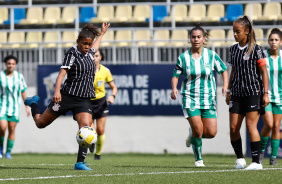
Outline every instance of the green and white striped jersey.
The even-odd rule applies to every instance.
[[[181,54],[178,58],[176,66],[174,70],[173,76],[178,78],[181,74],[185,74],[185,78],[182,84],[181,90],[182,98],[183,103],[182,108],[201,109],[216,109],[216,84],[213,72],[215,70],[220,74],[227,69],[226,65],[224,63],[218,55],[214,51],[204,48],[203,48],[201,56],[198,60],[193,59],[190,49]]]
[[[13,76],[8,78],[5,71],[1,71],[0,76],[0,116],[6,115],[11,116],[19,116],[20,112],[21,97],[21,93],[25,91],[27,87],[26,83],[22,74],[16,71],[13,72]]]
[[[267,66],[267,70],[269,79],[269,83],[268,90],[270,101],[271,102],[279,104],[282,104],[282,82],[281,84],[282,78],[282,50],[279,50],[279,53],[278,58],[275,59],[271,58],[271,56],[269,52],[269,50],[265,50]]]

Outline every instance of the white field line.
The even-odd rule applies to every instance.
[[[99,177],[104,176],[102,177],[109,176],[123,176],[146,175],[151,175],[170,174],[185,174],[204,173],[213,173],[228,172],[232,172],[245,171],[247,170],[239,169],[232,169],[230,170],[224,170],[206,171],[188,171],[170,172],[158,172],[140,173],[128,173],[110,174],[102,174],[84,175],[75,175],[57,176],[53,176],[39,177],[21,178],[12,178],[0,179],[0,181],[10,181],[27,180],[37,180],[48,179],[67,178],[87,177]],[[267,169],[262,169],[265,170],[282,170],[282,168],[265,168]]]

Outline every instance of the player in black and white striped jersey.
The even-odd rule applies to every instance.
[[[58,117],[67,113],[67,111],[71,110],[75,119],[78,123],[79,129],[85,126],[91,126],[92,120],[92,113],[91,98],[95,98],[95,91],[93,83],[95,75],[95,69],[94,56],[95,50],[98,50],[102,38],[111,24],[104,22],[101,27],[101,32],[91,24],[86,24],[82,29],[77,39],[77,44],[68,50],[65,55],[63,62],[56,81],[53,98],[48,107],[42,115],[42,113],[37,103],[39,100],[38,96],[29,97],[25,99],[24,103],[31,107],[32,115],[37,127],[40,128],[44,128],[52,123]],[[91,170],[84,162],[87,152],[87,148],[83,148],[79,146],[77,161],[74,168],[76,170]],[[61,86],[64,78],[67,73],[67,78],[62,87]],[[97,37],[97,40],[93,40]]]
[[[235,169],[241,169],[245,167],[246,163],[245,159],[243,158],[242,145],[240,130],[244,117],[246,117],[246,124],[250,137],[250,143],[252,155],[252,163],[245,169],[250,170],[255,170],[262,169],[262,165],[259,161],[260,137],[257,127],[258,119],[259,121],[260,114],[264,114],[264,107],[269,104],[268,91],[268,79],[265,56],[260,46],[256,45],[255,35],[253,27],[251,22],[247,16],[245,16],[234,21],[233,27],[234,37],[238,43],[230,47],[230,54],[228,62],[232,67],[228,89],[227,91],[226,102],[229,106],[230,118],[230,137],[232,146],[237,157]]]

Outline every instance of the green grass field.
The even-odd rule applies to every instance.
[[[278,159],[279,166],[270,166],[268,158],[264,160],[263,170],[256,171],[234,170],[235,162],[235,156],[217,155],[203,155],[204,164],[207,166],[203,168],[198,168],[194,167],[194,156],[190,154],[175,155],[169,154],[165,155],[143,154],[105,154],[101,156],[102,160],[97,161],[93,159],[93,154],[88,153],[86,160],[94,171],[77,171],[73,170],[76,159],[76,154],[13,154],[13,160],[0,159],[0,183],[46,183],[50,184],[57,183],[63,184],[76,183],[123,183],[161,183],[205,183],[261,183],[281,183],[282,159]],[[251,160],[249,157],[246,164],[250,164]]]

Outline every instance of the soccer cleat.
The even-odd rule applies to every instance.
[[[90,148],[89,149],[90,152],[93,153],[95,149],[95,144],[92,144]]]
[[[255,162],[253,162],[246,168],[244,169],[247,170],[262,170],[263,169],[262,164],[259,164]]]
[[[205,167],[204,163],[203,165],[203,160],[197,160],[199,161],[195,161],[195,166],[198,167]]]
[[[238,169],[242,169],[246,166],[246,162],[244,158],[241,158],[236,160],[236,164],[235,168]]]
[[[35,95],[36,96],[31,97],[27,97],[24,101],[24,104],[28,106],[29,106],[33,103],[38,103],[38,102],[40,99],[40,97]]]
[[[276,158],[270,158],[270,165],[280,165],[276,162]]]
[[[262,165],[263,164],[264,152],[260,152],[259,161]]]
[[[101,160],[101,156],[100,155],[96,155],[96,153],[94,156],[94,160]]]
[[[77,162],[75,165],[74,170],[94,170],[88,167],[90,165],[85,165],[86,162]]]
[[[191,145],[192,131],[191,127],[189,127],[189,132],[188,136],[186,140],[186,147],[190,147]]]
[[[0,147],[0,159],[4,158],[3,157],[3,147]]]
[[[12,159],[11,153],[6,153],[5,156],[6,159]]]

